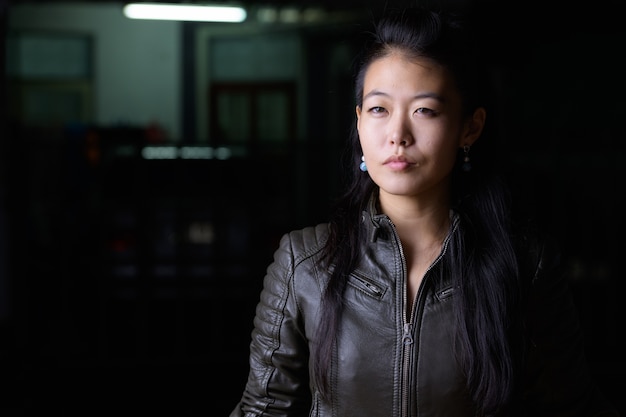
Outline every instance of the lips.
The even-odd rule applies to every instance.
[[[418,163],[405,157],[401,155],[392,155],[383,162],[383,166],[384,165],[393,170],[404,170],[411,167],[418,166],[420,165]]]
[[[396,163],[403,163],[411,164],[415,163],[411,161],[404,156],[402,155],[393,155],[391,156],[385,160],[383,164]]]

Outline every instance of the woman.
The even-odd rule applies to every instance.
[[[604,403],[585,365],[583,342],[565,280],[560,275],[554,252],[532,230],[514,219],[505,188],[473,167],[469,151],[484,131],[487,113],[477,56],[469,47],[473,41],[460,21],[450,14],[413,9],[390,14],[380,20],[356,77],[356,120],[353,141],[352,181],[330,222],[285,234],[268,269],[256,314],[250,350],[250,373],[244,393],[231,416],[381,416],[617,416],[610,406]]]

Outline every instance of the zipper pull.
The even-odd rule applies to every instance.
[[[413,338],[411,334],[411,325],[410,323],[406,323],[405,325],[404,323],[404,329],[403,342],[404,346],[413,344]]]
[[[365,281],[365,286],[369,289],[376,295],[380,296],[381,292],[380,288],[370,283],[366,282]]]

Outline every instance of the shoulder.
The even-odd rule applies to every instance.
[[[289,239],[295,244],[305,247],[317,246],[325,244],[329,234],[329,223],[321,223],[314,226],[310,226],[290,231],[283,236],[283,239]]]
[[[327,224],[318,224],[318,225],[290,231],[283,235],[277,248],[274,253],[274,261],[268,266],[265,281],[266,293],[286,298],[289,293],[298,300],[301,296],[308,298],[320,292],[321,284],[325,269],[322,262],[325,246],[329,233]]]
[[[284,260],[286,256],[294,266],[303,260],[320,254],[323,250],[329,235],[329,227],[328,223],[321,223],[314,226],[310,226],[299,229],[293,230],[284,234],[281,239],[279,246],[275,253],[275,258]]]

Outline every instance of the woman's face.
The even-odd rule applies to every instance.
[[[472,144],[480,134],[484,120],[484,110],[478,110],[473,117],[464,119],[462,113],[461,98],[449,73],[429,60],[421,59],[409,59],[401,53],[393,53],[371,63],[365,75],[362,107],[356,106],[357,126],[365,163],[372,180],[379,186],[381,199],[385,198],[385,194],[423,198],[430,196],[436,198],[448,192],[450,174],[455,163],[459,147]]]

